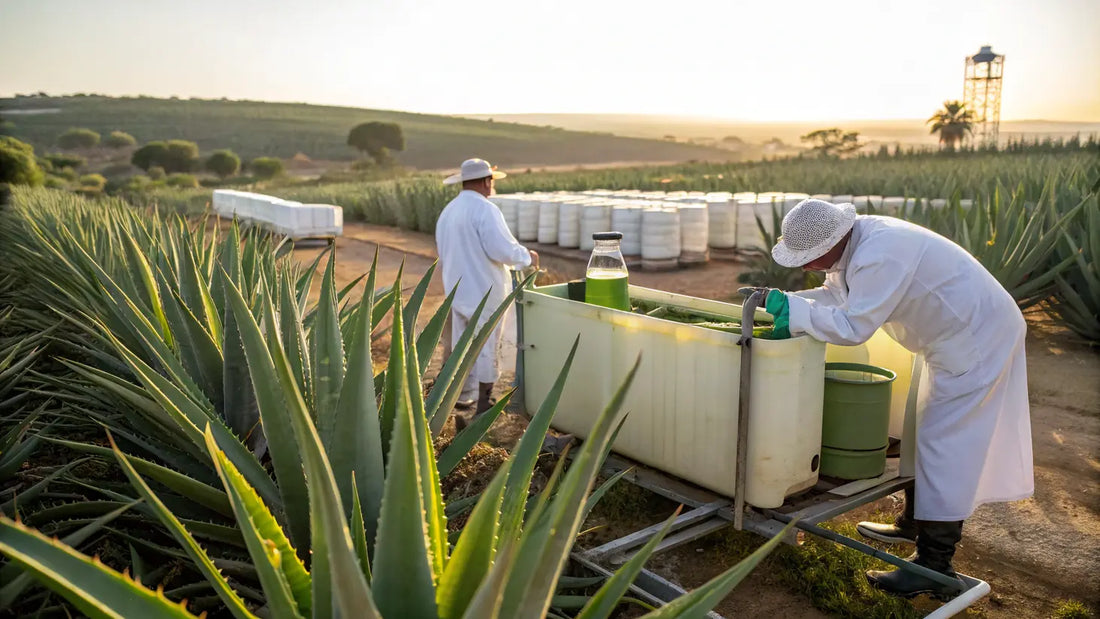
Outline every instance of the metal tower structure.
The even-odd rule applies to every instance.
[[[989,45],[985,45],[975,55],[967,57],[965,62],[964,101],[966,108],[974,114],[972,137],[978,145],[996,145],[998,140],[1004,59],[1004,55],[994,53]]]

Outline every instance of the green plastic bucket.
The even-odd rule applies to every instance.
[[[891,386],[897,375],[891,370],[863,364],[849,363],[827,363],[825,367],[825,380],[823,412],[821,474],[842,479],[863,479],[881,475],[885,470],[886,450],[889,440],[889,418],[891,402]]]

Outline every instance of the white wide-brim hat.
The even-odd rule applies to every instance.
[[[443,184],[450,185],[466,181],[482,179],[490,176],[495,180],[507,177],[507,173],[497,171],[485,160],[478,158],[473,158],[463,162],[459,173],[450,176],[443,180]]]
[[[853,227],[856,217],[856,207],[851,203],[836,204],[816,199],[808,199],[800,202],[784,217],[778,242],[772,249],[772,256],[776,263],[786,267],[801,267],[823,256],[836,246]]]

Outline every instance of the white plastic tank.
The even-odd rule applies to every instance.
[[[538,235],[539,213],[543,197],[527,196],[519,201],[517,208],[517,239],[521,241],[537,241]]]
[[[857,196],[853,196],[851,203],[855,206],[858,213],[865,214],[868,212],[869,204],[869,197],[864,195]]]
[[[612,208],[610,230],[621,232],[623,236],[620,247],[623,256],[636,256],[642,254],[642,214],[646,203],[642,201],[616,203]]]
[[[707,195],[708,225],[708,243],[711,248],[720,249],[732,249],[736,247],[737,241],[737,225],[736,208],[731,194],[725,193]]]
[[[541,244],[558,244],[559,209],[561,202],[561,198],[556,196],[541,202],[539,209],[537,235],[537,242]]]
[[[959,199],[959,206],[963,209],[968,210],[972,208],[974,203],[974,199]]]
[[[938,199],[933,199],[929,201],[929,206],[933,209],[943,209],[947,204],[947,200],[942,198],[936,198]]]
[[[594,247],[593,234],[599,232],[611,231],[611,223],[612,203],[608,201],[602,201],[582,205],[580,213],[580,226],[579,249],[590,252]]]
[[[666,206],[664,207],[652,208],[644,210],[642,216],[642,242],[641,255],[644,260],[670,260],[679,258],[681,250],[680,212],[674,207]]]
[[[552,387],[558,368],[578,334],[580,345],[553,421],[554,427],[584,437],[590,432],[596,414],[604,407],[639,352],[643,352],[637,375],[622,407],[630,412],[612,447],[614,451],[728,497],[736,491],[737,442],[740,358],[739,336],[657,318],[596,307],[568,299],[568,287],[562,284],[532,290],[524,295],[522,341],[531,347],[524,352],[523,391],[527,410],[536,410]],[[765,509],[780,506],[785,497],[813,486],[818,480],[824,376],[825,344],[801,335],[787,340],[757,340],[753,345],[747,445],[746,502]],[[631,298],[739,317],[740,306],[631,286]]]
[[[681,253],[706,254],[709,242],[709,223],[706,203],[680,204],[679,209],[681,240]]]
[[[580,211],[582,204],[586,203],[585,199],[571,199],[562,202],[559,206],[558,213],[558,245],[564,248],[575,248],[579,247],[580,231]]]
[[[835,204],[853,203],[854,196],[850,194],[840,194],[838,195],[833,195],[831,202]]]
[[[820,200],[828,202],[833,202],[832,198],[834,197],[830,194],[813,194],[811,197],[814,199]]]

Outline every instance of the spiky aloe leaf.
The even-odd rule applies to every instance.
[[[411,342],[411,332],[406,342],[408,387],[412,412],[413,430],[417,438],[417,450],[428,536],[430,543],[430,555],[432,560],[433,580],[437,583],[448,560],[448,546],[445,510],[432,441],[425,416],[420,377],[415,347]]]
[[[316,415],[318,430],[326,450],[331,449],[334,444],[337,409],[344,377],[344,353],[334,281],[335,250],[331,254],[322,280],[320,297],[311,335],[312,384],[314,397],[313,408]]]
[[[186,498],[226,516],[233,516],[233,511],[227,496],[219,490],[166,467],[128,454],[129,461],[140,473],[157,481]],[[75,451],[113,457],[113,453],[111,449],[95,445],[47,437],[47,441],[70,448]]]
[[[386,402],[383,410],[392,415],[385,485],[373,562],[374,567],[372,589],[379,609],[384,616],[403,617],[433,617],[437,614],[432,553],[433,543],[425,517],[424,476],[427,472],[421,470],[420,450],[432,447],[421,445],[424,437],[416,432],[415,414],[407,378],[406,341],[403,335],[401,304],[395,304],[394,309],[389,368],[386,378]]]
[[[364,524],[363,514],[356,482],[354,470],[352,476],[352,510],[350,524],[350,531],[357,556],[365,578],[369,584],[372,579],[369,551],[369,542]]]
[[[581,613],[577,615],[576,619],[607,619],[614,611],[636,577],[666,534],[681,511],[682,505],[666,520],[662,528],[618,570],[601,587],[584,605]]]
[[[0,582],[6,583],[0,591],[0,609],[9,609],[31,583],[31,573],[26,572],[18,575],[19,568],[15,563],[0,569]],[[133,501],[122,505],[97,518],[74,532],[67,535],[59,541],[62,545],[74,548],[82,544],[90,537],[130,508],[140,501]]]
[[[239,618],[250,618],[254,617],[238,594],[232,589],[206,552],[198,543],[184,525],[171,512],[145,482],[130,463],[128,457],[117,448],[112,437],[108,433],[108,438],[121,468],[134,487],[161,521],[182,546],[215,590],[221,600],[233,615]]]
[[[470,425],[457,434],[440,456],[437,463],[438,473],[442,478],[449,474],[481,439],[508,404],[515,391],[513,389],[502,395],[493,407],[476,416]]]
[[[433,436],[437,436],[445,423],[448,415],[460,397],[463,385],[473,366],[480,351],[520,291],[534,280],[533,274],[511,292],[483,323],[480,318],[488,297],[484,298],[470,319],[467,331],[458,340],[450,357],[444,364],[437,377],[437,387],[432,390],[425,406]]]
[[[545,522],[539,522],[525,530],[519,544],[519,559],[510,576],[501,611],[508,616],[542,616],[548,609],[557,578],[568,558],[568,552],[581,524],[584,500],[602,464],[602,456],[615,427],[619,410],[641,362],[639,357],[603,412],[596,420],[589,436],[580,449],[556,494],[554,501],[547,507]]]
[[[273,358],[275,350],[282,354],[271,300],[264,302],[264,319],[268,328],[266,339],[239,290],[230,281],[224,281],[225,292],[232,310],[233,319],[240,335],[273,465],[279,481],[279,487],[291,540],[304,560],[307,556],[310,540],[309,498],[299,445],[292,421],[294,403],[287,401],[284,380],[292,380],[294,393],[298,393],[297,384],[288,367],[287,376],[283,377]]]
[[[435,349],[438,345],[457,292],[457,287],[450,292],[417,338],[417,354],[420,361],[420,371],[423,375],[430,362]]]
[[[208,427],[206,434],[206,444],[231,501],[237,522],[264,591],[268,607],[273,617],[282,618],[310,617],[311,604],[309,576],[275,520],[254,491],[217,446]]]
[[[0,504],[0,514],[15,514],[16,509],[19,504],[26,504],[32,501],[45,491],[53,481],[91,458],[81,458],[58,468],[54,471],[30,487],[23,490],[4,503]]]
[[[644,619],[665,619],[689,617],[702,617],[723,599],[762,561],[778,546],[794,526],[793,522],[750,555],[728,570],[700,587],[687,594],[676,599],[664,606],[644,615]]]
[[[558,376],[538,410],[532,418],[512,455],[516,463],[511,467],[502,512],[502,535],[506,540],[517,536],[523,520],[523,511],[535,464],[545,436],[565,385],[579,342],[579,335],[575,340]]]
[[[351,507],[349,484],[353,477],[358,480],[356,498],[363,512],[362,518],[369,548],[374,544],[383,491],[384,471],[382,446],[370,346],[371,318],[377,269],[377,251],[362,297],[352,321],[351,336],[348,341],[346,374],[336,409],[332,445],[326,449],[330,456],[335,477],[346,509]]]
[[[39,533],[5,517],[0,515],[0,552],[10,558],[50,589],[63,596],[87,616],[94,618],[116,619],[126,617],[170,617],[191,618],[195,617],[180,605],[172,602],[159,593],[149,590],[106,566],[77,552],[68,546],[48,539]]]
[[[360,568],[347,527],[348,521],[341,504],[340,494],[330,465],[307,407],[294,379],[276,330],[272,329],[273,336],[269,349],[290,415],[306,476],[310,480],[309,497],[312,552],[313,596],[314,614],[322,616],[323,605],[332,599],[343,616],[357,616],[371,619],[379,616],[370,588]],[[266,324],[275,325],[274,306],[269,303],[263,307]]]
[[[507,461],[497,473],[477,504],[463,529],[450,560],[440,580],[436,595],[440,619],[449,619],[462,617],[491,568],[497,552],[500,507],[502,500],[509,463]]]

